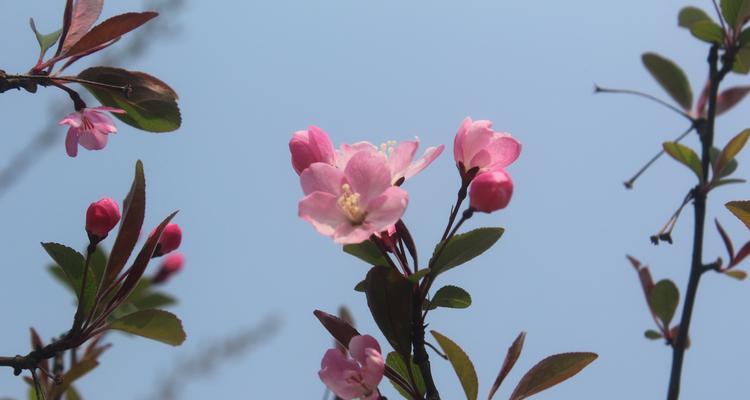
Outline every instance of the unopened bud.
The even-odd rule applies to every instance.
[[[504,170],[495,170],[479,174],[473,181],[469,189],[470,201],[470,206],[477,211],[488,213],[505,208],[509,203],[511,199],[513,191],[513,183],[509,175]]]
[[[99,241],[105,238],[110,231],[117,225],[121,217],[120,211],[116,202],[110,198],[104,198],[91,204],[88,208],[86,214],[86,223],[85,227],[87,232],[93,241]]]

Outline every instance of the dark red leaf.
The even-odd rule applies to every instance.
[[[143,12],[141,13],[126,13],[108,19],[96,26],[88,32],[64,54],[68,56],[74,56],[87,51],[117,38],[137,28],[158,15],[156,12]]]
[[[499,388],[505,378],[514,366],[520,355],[525,340],[526,332],[521,332],[509,348],[500,371],[493,385],[490,390],[487,400],[491,400],[494,395]]]
[[[360,333],[347,322],[340,318],[316,309],[314,314],[337,342],[341,344],[344,348],[348,348],[348,345],[352,337],[360,335]]]
[[[718,220],[719,219],[715,219],[715,224],[720,235],[724,243],[728,253],[729,257],[729,264],[732,265],[734,264],[734,251],[733,244],[731,240],[726,232],[720,224]]]
[[[716,114],[719,115],[729,110],[738,104],[750,91],[750,86],[737,86],[725,90],[717,96],[716,110]]]
[[[73,11],[73,0],[67,0],[63,18],[63,23],[61,35],[58,42],[58,48],[55,54],[56,57],[62,54],[63,44],[66,38],[71,24]]]
[[[66,54],[73,44],[79,41],[89,30],[100,16],[103,4],[103,0],[77,0],[73,9],[71,23],[64,41],[62,50],[62,54]]]
[[[626,257],[630,262],[633,267],[638,271],[641,265],[640,261],[633,257],[629,255],[626,255]]]
[[[734,266],[739,264],[740,263],[749,255],[750,255],[750,242],[746,242],[743,246],[736,255],[736,256],[730,266]]]

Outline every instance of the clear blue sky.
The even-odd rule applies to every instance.
[[[216,338],[254,325],[271,313],[283,318],[283,330],[272,340],[240,360],[231,360],[211,378],[186,385],[183,398],[320,398],[323,389],[316,372],[330,339],[311,313],[316,308],[334,312],[341,303],[350,306],[362,332],[377,333],[362,295],[351,290],[368,269],[296,217],[301,191],[289,161],[287,142],[292,132],[314,123],[328,131],[335,142],[402,140],[418,135],[425,145],[447,144],[446,153],[405,187],[412,196],[406,216],[423,254],[427,254],[440,234],[458,183],[451,157],[452,138],[462,118],[489,119],[524,142],[523,156],[510,168],[517,190],[507,211],[474,218],[469,226],[504,226],[507,230],[501,242],[481,259],[445,274],[439,283],[460,285],[471,292],[474,304],[466,311],[446,310],[430,314],[430,326],[457,341],[473,359],[480,377],[480,396],[486,396],[507,347],[521,330],[529,332],[523,355],[498,398],[506,397],[523,372],[549,353],[576,351],[596,351],[601,358],[578,376],[537,399],[648,399],[664,397],[672,352],[661,343],[646,341],[641,334],[652,325],[636,276],[624,257],[627,252],[650,264],[655,278],[672,277],[683,289],[687,275],[693,214],[688,210],[674,232],[675,245],[652,246],[647,238],[661,227],[693,183],[691,172],[664,158],[628,193],[621,184],[666,141],[679,135],[687,125],[679,116],[635,98],[591,94],[594,83],[645,90],[666,98],[640,64],[640,54],[653,49],[682,64],[697,92],[705,79],[707,47],[676,26],[676,14],[685,1],[574,1],[278,0],[245,2],[191,2],[178,12],[161,14],[180,30],[159,40],[145,56],[122,66],[158,75],[179,91],[185,125],[176,134],[152,135],[123,126],[103,152],[81,152],[76,160],[65,156],[62,126],[56,143],[0,201],[3,243],[0,354],[11,355],[28,351],[28,326],[35,326],[47,339],[68,327],[74,309],[67,293],[47,277],[41,241],[58,241],[79,247],[85,245],[82,228],[85,206],[104,195],[121,199],[129,185],[135,159],[144,160],[148,184],[147,223],[154,225],[171,210],[180,209],[187,266],[168,288],[182,300],[177,308],[190,338],[181,349],[116,335],[109,337],[115,345],[102,359],[103,365],[78,385],[87,399],[144,399],[181,356],[193,353]],[[750,300],[749,284],[709,274],[701,284],[684,375],[683,399],[740,398],[750,391],[746,373],[750,319],[743,311]],[[0,28],[1,70],[23,72],[35,61],[37,49],[26,19],[32,15],[44,32],[58,28],[63,1],[6,3]],[[47,104],[65,95],[47,88],[35,96],[13,91],[0,96],[1,160],[16,154],[49,119]],[[718,217],[739,243],[750,238],[750,233],[720,205],[729,200],[750,198],[748,185],[720,189],[710,198],[710,219]],[[721,143],[748,125],[746,102],[719,120],[718,136]],[[443,398],[462,398],[460,386],[449,365],[432,357]],[[0,372],[0,395],[21,397],[26,386],[8,370]],[[146,8],[138,1],[108,1],[103,15]],[[726,255],[710,223],[705,261]],[[398,398],[388,382],[381,386],[389,397]],[[737,174],[748,176],[744,156]],[[747,82],[747,78],[731,77],[730,83]],[[710,11],[710,1],[695,2]]]

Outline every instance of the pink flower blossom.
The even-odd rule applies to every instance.
[[[518,157],[521,151],[521,144],[509,134],[493,131],[491,121],[485,120],[473,121],[468,116],[462,123],[455,137],[454,144],[454,159],[462,168],[462,175],[473,168],[478,168],[477,174],[500,168],[504,168],[514,162]]]
[[[105,147],[110,133],[116,133],[117,129],[111,117],[104,112],[119,113],[125,113],[125,111],[117,108],[100,106],[101,107],[85,108],[79,111],[75,111],[64,118],[58,123],[61,125],[69,125],[66,140],[66,148],[67,154],[71,157],[76,157],[78,149],[78,144],[89,150],[99,150]]]
[[[481,173],[473,179],[469,188],[470,202],[470,206],[477,211],[488,213],[505,208],[509,203],[511,199],[513,191],[513,183],[509,175],[502,169]]]
[[[159,257],[175,250],[180,246],[182,238],[181,228],[176,223],[169,223],[163,230],[158,242],[154,255],[154,257]],[[155,234],[155,230],[150,233],[149,237]]]
[[[349,358],[338,349],[329,349],[325,354],[321,362],[321,369],[318,374],[322,382],[337,396],[345,400],[349,400],[357,398],[368,400],[379,399],[379,394],[377,388],[384,374],[385,364],[378,342],[370,335],[354,336],[349,343],[349,354],[353,358]]]
[[[152,279],[152,283],[157,284],[165,283],[167,281],[175,274],[179,272],[183,268],[185,261],[184,255],[178,252],[174,252],[167,256],[160,268]]]
[[[90,204],[86,213],[86,222],[85,227],[88,234],[94,239],[98,241],[106,237],[111,230],[117,225],[120,220],[121,216],[119,208],[117,204],[113,199],[105,197],[98,201]]]
[[[343,144],[337,154],[337,165],[341,166],[345,165],[352,156],[359,151],[366,150],[375,152],[379,152],[386,156],[389,169],[391,173],[391,180],[392,184],[399,184],[405,180],[410,178],[428,166],[441,154],[444,149],[444,145],[427,148],[423,154],[418,160],[414,161],[417,149],[419,145],[419,137],[414,140],[398,143],[395,141],[390,141],[383,144],[378,147],[366,141],[360,142],[351,145]]]
[[[289,147],[292,159],[292,165],[295,171],[299,174],[312,164],[316,162],[321,162],[333,165],[335,164],[335,154],[332,142],[326,133],[321,129],[315,126],[310,126],[307,131],[298,131],[294,133],[292,138],[289,143]]]
[[[313,163],[300,174],[302,189],[306,196],[299,202],[299,216],[312,224],[319,233],[332,237],[337,243],[348,244],[359,243],[367,239],[373,234],[386,230],[400,219],[408,205],[408,195],[404,190],[391,184],[391,175],[387,160],[384,155],[365,150],[354,154],[342,169],[323,163]]]

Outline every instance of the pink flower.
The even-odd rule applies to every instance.
[[[294,133],[292,138],[289,143],[289,147],[292,159],[292,165],[295,171],[299,174],[312,164],[316,162],[321,162],[333,165],[335,164],[335,154],[332,143],[326,132],[315,126],[310,126],[307,131],[298,131]]]
[[[455,137],[454,144],[454,157],[461,170],[462,175],[474,168],[478,168],[477,174],[500,168],[504,168],[514,162],[518,157],[521,151],[521,144],[509,134],[492,131],[492,122],[485,120],[473,121],[468,116],[462,123]]]
[[[70,126],[66,138],[66,148],[67,154],[71,157],[76,157],[78,149],[78,144],[89,150],[99,150],[105,147],[110,133],[116,133],[117,129],[111,117],[104,112],[119,113],[125,113],[125,111],[117,108],[100,106],[101,107],[87,108],[73,112],[61,120],[58,124]]]
[[[185,258],[180,252],[175,252],[166,257],[166,258],[158,271],[152,279],[152,283],[157,284],[165,283],[167,281],[175,274],[179,272],[183,267],[185,262]]]
[[[428,166],[441,154],[444,149],[444,145],[427,148],[421,157],[417,160],[413,162],[419,143],[419,137],[414,140],[401,142],[400,144],[395,141],[389,141],[377,147],[367,141],[359,142],[351,145],[343,144],[337,154],[337,165],[341,167],[346,164],[351,157],[358,152],[364,150],[379,152],[386,156],[389,169],[391,173],[391,180],[392,184],[400,184],[405,180],[410,178]]]
[[[403,189],[391,185],[391,175],[386,158],[382,154],[366,150],[355,153],[342,169],[323,163],[313,163],[300,174],[302,189],[306,196],[299,203],[299,216],[312,224],[319,233],[328,236],[332,236],[337,243],[348,244],[359,243],[369,238],[372,234],[386,230],[400,219],[408,205],[408,195]]]
[[[117,204],[113,199],[105,197],[98,201],[90,204],[86,213],[86,222],[85,227],[88,234],[98,241],[105,238],[112,229],[117,225],[120,220],[121,216],[119,208]]]
[[[176,223],[169,223],[163,231],[159,239],[154,255],[154,257],[159,257],[177,249],[181,243],[182,235],[181,228]],[[149,236],[149,237],[155,234],[155,229]]]
[[[481,173],[473,179],[469,188],[470,206],[477,211],[488,213],[505,208],[509,203],[511,199],[513,191],[513,183],[510,176],[502,169]]]
[[[321,380],[332,392],[342,399],[347,400],[358,398],[366,400],[379,399],[379,394],[377,388],[384,374],[385,363],[378,342],[370,335],[354,336],[349,343],[349,352],[352,358],[348,358],[338,349],[329,349],[325,354],[321,362],[321,369],[318,374]]]

